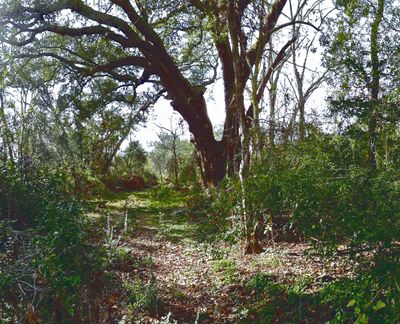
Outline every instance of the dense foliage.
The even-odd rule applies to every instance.
[[[82,303],[85,292],[96,271],[100,268],[99,259],[95,257],[97,250],[90,244],[86,230],[86,222],[82,215],[82,208],[79,202],[68,194],[66,186],[69,182],[66,174],[59,170],[37,170],[27,177],[15,170],[3,168],[0,177],[1,235],[2,249],[0,282],[2,319],[10,321],[18,321],[23,320],[32,321],[36,318],[48,321],[69,321],[76,313],[88,311]]]
[[[296,1],[210,1],[196,0],[180,1],[76,0],[26,1],[0,0],[0,75],[0,320],[15,322],[129,322],[149,316],[170,323],[171,309],[179,310],[202,288],[200,302],[217,304],[208,290],[221,301],[234,291],[231,313],[222,319],[200,307],[181,317],[183,321],[270,321],[386,323],[400,321],[400,219],[399,46],[397,25],[400,19],[400,4],[386,0]],[[181,117],[171,117],[168,126],[155,124],[158,139],[144,148],[144,138],[134,138],[136,128],[147,121],[151,108],[163,97]],[[340,264],[341,271],[293,279],[292,264],[281,264],[291,253],[325,268],[326,263]],[[211,84],[222,103],[226,117],[218,137],[210,120]],[[189,283],[185,271],[195,271],[195,283],[182,293],[179,289]],[[328,87],[327,100],[308,100],[322,90],[322,84]],[[263,274],[256,255],[277,274]],[[192,134],[190,141],[184,139],[187,127]],[[236,255],[252,254],[239,262]],[[317,66],[311,64],[312,58],[319,59]]]

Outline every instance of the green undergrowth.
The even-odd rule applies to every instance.
[[[257,273],[248,280],[244,285],[248,294],[252,297],[238,309],[238,314],[242,314],[242,323],[246,323],[250,320],[259,323],[268,323],[272,322],[287,323],[312,322],[336,324],[343,323],[397,323],[400,318],[399,313],[397,296],[399,288],[394,281],[392,288],[385,291],[381,290],[381,283],[376,282],[376,276],[363,273],[354,278],[342,278],[317,286],[316,279],[311,276],[298,277],[294,281],[282,283],[273,275],[265,273]]]
[[[97,219],[100,228],[108,228],[109,245],[107,250],[112,252],[108,257],[113,267],[125,270],[142,269],[150,274],[154,265],[151,259],[138,260],[132,257],[132,252],[127,246],[120,246],[122,241],[131,239],[139,233],[146,232],[156,239],[165,240],[185,246],[184,253],[188,255],[202,253],[208,258],[212,271],[211,291],[216,292],[226,286],[237,285],[242,286],[246,291],[248,298],[236,301],[235,316],[238,322],[246,323],[251,322],[266,323],[278,321],[282,323],[317,322],[341,323],[346,322],[373,323],[375,318],[384,323],[398,315],[397,306],[398,286],[399,278],[392,275],[397,271],[384,268],[372,276],[360,274],[358,278],[347,278],[334,280],[328,283],[319,282],[311,275],[290,278],[284,282],[277,276],[261,272],[254,275],[249,280],[242,278],[233,252],[238,246],[225,239],[218,225],[214,226],[210,219],[213,215],[208,215],[198,206],[205,203],[199,200],[193,208],[191,199],[200,199],[198,197],[168,188],[163,187],[150,189],[140,192],[115,194],[105,200],[92,201],[91,210],[102,214]],[[155,284],[156,278],[148,277],[135,279],[128,284],[123,283],[128,298],[126,318],[132,318],[143,312],[154,311],[158,304],[153,300],[158,293]],[[277,257],[269,257],[264,260],[250,263],[249,267],[270,266],[273,270],[282,261]],[[171,287],[170,294],[177,300],[184,300],[187,296],[177,287]],[[378,290],[383,286],[392,287],[384,291]],[[122,231],[127,224],[127,231]],[[381,278],[381,282],[377,282],[377,278]],[[388,284],[391,279],[393,284]]]
[[[105,251],[96,244],[89,228],[91,223],[85,217],[82,202],[69,194],[67,174],[57,169],[39,170],[27,180],[18,172],[11,168],[0,171],[0,216],[8,214],[8,219],[0,220],[0,321],[11,322],[70,322],[75,320],[88,318],[92,310],[98,306],[96,298],[87,297],[94,291],[91,283],[95,281],[98,273],[102,271],[106,258]]]
[[[147,281],[147,282],[142,280],[139,276],[136,276],[134,280],[130,279],[131,280],[125,279],[123,282],[123,287],[127,296],[127,309],[125,317],[124,315],[124,320],[130,322],[139,318],[142,312],[157,313],[157,281],[155,276],[152,273]]]
[[[238,281],[239,274],[238,271],[235,261],[231,259],[227,258],[217,260],[213,261],[213,270],[215,274],[215,284],[218,286],[233,284]]]
[[[113,193],[106,197],[96,198],[89,202],[89,208],[93,215],[97,215],[100,219],[100,223],[105,226],[107,221],[111,220],[115,230],[121,230],[125,225],[125,218],[127,215],[128,229],[130,233],[134,233],[135,229],[142,228],[154,233],[155,237],[164,238],[175,243],[181,242],[186,245],[191,244],[195,244],[206,241],[208,230],[205,226],[205,223],[201,217],[194,219],[189,213],[186,203],[189,198],[188,194],[165,187],[151,188],[141,192],[125,193]]]
[[[311,321],[324,323],[332,317],[330,307],[323,303],[320,298],[318,292],[309,293],[306,288],[308,287],[310,278],[301,277],[296,279],[290,283],[280,283],[274,275],[263,273],[257,273],[248,280],[244,285],[247,292],[252,298],[239,309],[239,313],[247,315],[242,319],[241,323],[248,323],[249,319],[258,323],[268,323],[278,321],[280,323],[295,323]]]
[[[321,294],[321,300],[332,305],[335,315],[331,323],[355,322],[364,324],[369,323],[398,323],[400,319],[400,310],[398,297],[400,292],[400,287],[398,283],[398,278],[385,276],[385,273],[360,273],[356,278],[344,278],[331,283],[322,289]],[[387,280],[391,282],[381,282]],[[386,289],[381,288],[386,285]],[[391,272],[386,271],[386,274]]]

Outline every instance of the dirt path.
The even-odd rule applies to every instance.
[[[276,323],[284,322],[284,316],[279,313],[284,311],[287,319],[295,320],[297,318],[313,323],[323,322],[329,312],[323,305],[316,309],[310,304],[306,308],[303,296],[311,294],[326,281],[339,276],[346,269],[340,261],[334,260],[328,264],[306,256],[307,245],[283,243],[265,247],[267,251],[261,255],[243,256],[239,247],[231,248],[200,243],[196,239],[196,227],[178,212],[184,200],[183,196],[170,197],[167,201],[154,199],[151,192],[146,192],[127,195],[106,203],[108,210],[114,210],[115,217],[123,223],[126,216],[128,223],[128,231],[119,244],[127,251],[129,257],[123,266],[117,267],[121,278],[135,282],[139,276],[143,285],[148,285],[155,277],[156,288],[155,299],[150,307],[142,308],[143,312],[129,311],[135,304],[121,303],[127,322],[140,319],[139,323],[236,323],[240,322],[247,323],[256,322],[258,307],[264,307],[260,301],[272,304],[268,309],[267,318],[274,318]],[[300,300],[290,301],[284,289],[279,288],[281,284],[290,284]],[[263,282],[249,289],[248,280],[263,273]],[[259,288],[265,289],[264,284],[272,289],[267,295],[259,292]],[[131,300],[128,293],[124,297]]]
[[[213,286],[213,272],[210,259],[206,254],[198,251],[191,251],[178,243],[174,243],[164,239],[158,239],[154,242],[154,238],[144,235],[140,235],[131,241],[138,258],[151,258],[152,262],[151,271],[157,279],[157,290],[158,304],[157,317],[161,317],[163,315],[170,314],[170,318],[183,322],[193,323],[197,319],[207,320],[210,322],[221,322],[224,312],[231,314],[230,309],[221,310],[221,296]]]
[[[133,195],[128,198],[127,208],[129,209],[134,228],[132,235],[126,240],[126,244],[130,247],[137,260],[151,260],[151,265],[146,269],[157,277],[157,293],[158,303],[155,317],[148,316],[143,320],[156,323],[158,318],[169,316],[170,321],[193,323],[196,321],[204,323],[212,323],[235,322],[234,308],[235,304],[232,300],[232,291],[239,292],[244,289],[237,285],[222,285],[218,276],[213,267],[215,261],[209,252],[197,246],[197,242],[191,236],[193,228],[187,222],[174,215],[173,210],[179,209],[179,204],[156,206],[146,205],[146,202]]]

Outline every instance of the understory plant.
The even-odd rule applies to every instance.
[[[393,319],[399,316],[400,301],[399,277],[400,205],[400,180],[399,167],[396,155],[380,157],[376,168],[371,168],[366,159],[367,143],[354,140],[349,136],[316,135],[300,143],[282,145],[266,153],[262,162],[253,168],[252,174],[247,181],[248,205],[276,229],[294,230],[297,237],[308,242],[313,242],[315,248],[324,256],[336,253],[338,246],[344,246],[349,258],[360,265],[360,277],[349,279],[353,284],[335,286],[337,296],[345,296],[339,292],[342,288],[348,291],[353,287],[352,293],[345,295],[348,300],[338,298],[336,305],[344,305],[345,313],[352,313],[353,318],[360,320],[378,318],[384,320]]]
[[[96,272],[102,265],[97,249],[90,245],[81,203],[67,192],[67,175],[59,169],[38,170],[28,176],[12,169],[2,169],[0,178],[1,234],[2,256],[7,262],[0,262],[0,306],[2,319],[13,322],[40,320],[46,322],[75,320],[84,317],[88,310],[83,301]]]

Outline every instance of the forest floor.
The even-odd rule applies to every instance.
[[[103,242],[107,247],[113,261],[107,270],[119,285],[118,289],[114,282],[107,298],[108,308],[113,314],[105,321],[151,323],[250,323],[254,322],[295,323],[301,322],[314,323],[323,323],[334,315],[333,310],[321,300],[320,293],[325,285],[335,279],[352,274],[353,265],[341,257],[322,260],[310,252],[310,246],[306,244],[278,242],[274,243],[263,242],[264,252],[258,255],[244,255],[241,246],[229,244],[222,241],[206,242],[200,234],[198,224],[185,216],[183,207],[185,199],[185,194],[175,193],[167,199],[156,199],[154,189],[141,192],[129,193],[121,193],[108,200],[96,202],[93,211],[90,215],[100,225],[98,229],[106,234]]]

